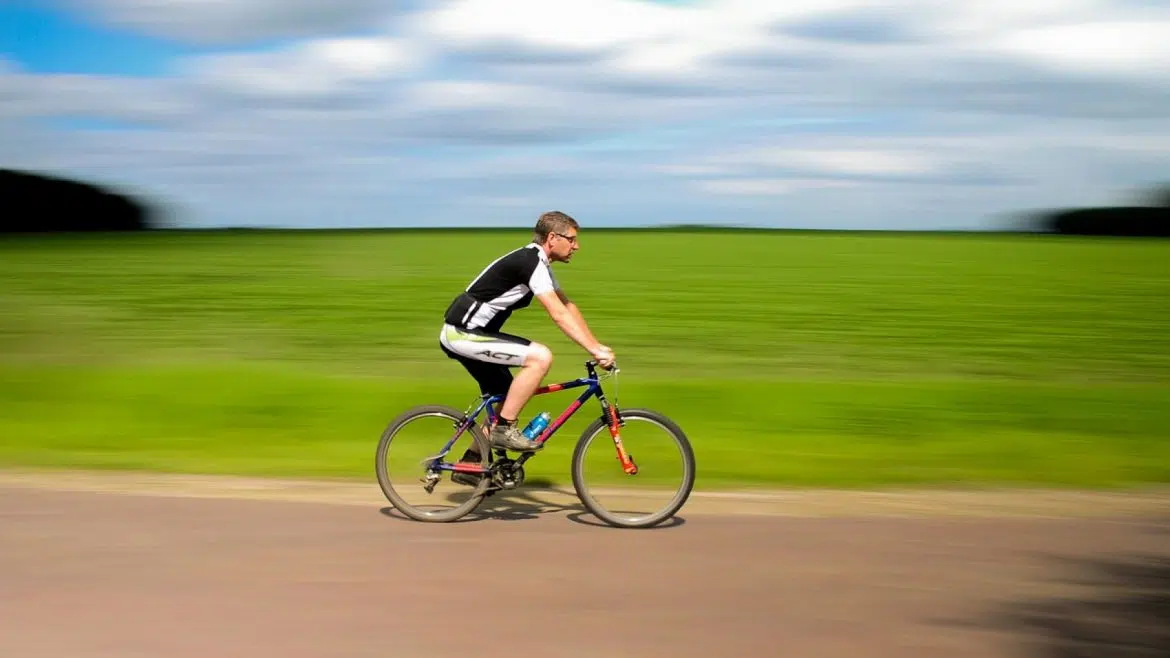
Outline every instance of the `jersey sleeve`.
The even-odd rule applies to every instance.
[[[559,285],[554,276],[549,265],[538,259],[527,284],[534,294],[538,296],[555,290],[559,290]]]

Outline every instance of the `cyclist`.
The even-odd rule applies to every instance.
[[[440,336],[440,347],[448,357],[459,362],[477,382],[483,394],[506,396],[495,425],[490,428],[489,441],[492,447],[524,452],[538,451],[542,446],[524,436],[517,427],[518,416],[549,370],[554,356],[546,345],[518,336],[504,333],[500,329],[514,311],[527,307],[535,296],[558,327],[592,356],[602,368],[609,369],[615,360],[614,352],[594,337],[577,306],[562,291],[551,270],[551,262],[569,262],[579,247],[577,221],[565,213],[550,210],[538,218],[531,243],[513,250],[491,262],[447,307]],[[469,450],[460,461],[478,461],[480,456]],[[511,371],[513,367],[521,368],[514,378]],[[474,482],[475,477],[457,478]]]

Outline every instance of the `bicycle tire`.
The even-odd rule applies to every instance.
[[[449,406],[441,405],[421,405],[407,410],[391,421],[380,438],[376,451],[375,471],[379,485],[384,495],[393,506],[406,516],[416,521],[437,523],[452,522],[458,520],[473,511],[483,501],[490,483],[488,477],[483,477],[470,496],[464,503],[445,512],[429,512],[421,510],[409,504],[397,493],[386,470],[386,456],[394,437],[401,428],[414,419],[427,416],[437,416],[452,419],[453,426],[465,420],[466,414]],[[487,467],[489,456],[489,444],[478,427],[473,425],[466,430],[472,434],[473,441],[481,456],[481,465]]]
[[[576,494],[583,505],[590,513],[609,525],[622,528],[646,528],[658,525],[673,517],[684,505],[692,492],[696,475],[696,465],[693,450],[688,437],[677,424],[664,414],[645,408],[620,409],[620,416],[625,419],[640,418],[656,423],[664,428],[678,446],[682,455],[686,473],[683,484],[675,498],[665,507],[657,512],[634,521],[622,519],[611,513],[589,494],[589,488],[585,480],[583,469],[585,451],[594,438],[608,427],[601,418],[595,420],[584,430],[579,438],[571,459],[571,475]]]

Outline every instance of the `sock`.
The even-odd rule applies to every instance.
[[[508,420],[501,415],[498,418],[498,425],[505,427],[512,426],[516,423],[515,419]]]

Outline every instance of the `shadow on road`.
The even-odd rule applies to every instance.
[[[1003,630],[1019,636],[1036,658],[1170,658],[1170,550],[1154,554],[1132,555],[1109,559],[1059,558],[1059,584],[1083,591],[1077,594],[1028,600],[1001,607],[993,614],[992,625],[998,630]],[[1157,531],[1165,535],[1170,545],[1170,530],[1163,528]]]
[[[523,486],[517,489],[496,492],[483,500],[479,507],[455,523],[490,521],[512,521],[533,520],[547,515],[564,514],[569,521],[583,525],[603,528],[618,529],[603,522],[591,513],[579,502],[559,503],[540,496],[541,492],[558,492],[557,499],[573,492],[553,488],[550,484],[535,480],[531,480]],[[687,521],[681,516],[677,516],[647,530],[660,530],[683,526]],[[413,521],[389,505],[380,509],[382,514],[398,520]],[[462,494],[452,494],[447,497],[449,503],[456,504],[466,499]]]

